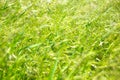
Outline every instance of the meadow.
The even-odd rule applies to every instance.
[[[0,0],[0,80],[119,80],[120,74],[120,0]]]

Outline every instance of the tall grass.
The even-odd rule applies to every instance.
[[[119,80],[120,72],[120,53],[119,55],[120,49],[120,0],[27,0],[0,0],[0,80]]]

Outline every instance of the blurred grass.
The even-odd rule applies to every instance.
[[[0,79],[3,80],[61,80],[119,80],[120,72],[120,59],[119,61],[120,56],[119,52],[120,52],[120,0],[60,0],[35,0],[37,1],[31,0],[26,1],[24,0],[0,0],[0,64]]]

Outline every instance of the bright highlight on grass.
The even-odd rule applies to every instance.
[[[0,80],[118,80],[120,75],[120,0],[0,0]]]

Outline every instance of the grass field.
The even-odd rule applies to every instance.
[[[120,0],[0,0],[0,80],[120,80],[120,22]]]

